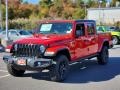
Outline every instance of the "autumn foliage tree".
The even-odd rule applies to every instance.
[[[9,18],[11,20],[18,18],[25,18],[29,19],[34,18],[42,19],[47,18],[54,19],[58,18],[67,19],[84,19],[85,17],[85,9],[88,8],[95,8],[99,7],[99,3],[98,0],[40,0],[38,5],[28,4],[28,2],[23,2],[23,0],[8,0],[8,4]],[[5,0],[1,0],[2,4],[3,19],[5,19]],[[111,5],[111,6],[115,6],[116,2],[119,1],[120,3],[120,0],[112,0]],[[106,5],[106,0],[102,0],[101,7],[105,7]]]
[[[25,4],[21,1],[23,0],[8,0],[8,10],[9,18],[10,20],[18,18],[29,18],[29,17],[32,13],[36,6],[31,4]],[[3,5],[3,7],[2,11],[4,12],[2,16],[3,16],[3,19],[5,19],[5,1],[6,0],[2,1]]]
[[[22,23],[21,21],[25,22],[27,23],[26,19],[27,21],[28,19],[28,23],[30,22],[34,23],[34,21],[37,21],[43,19],[84,19],[86,16],[86,12],[87,8],[98,8],[100,4],[102,8],[103,7],[107,6],[106,5],[106,0],[102,0],[102,1],[101,5],[98,1],[99,0],[41,0],[38,2],[40,3],[36,5],[30,4],[27,2],[23,2],[23,0],[8,0],[8,15],[9,20],[14,20],[15,23],[18,23],[16,22],[18,19],[18,22]],[[5,19],[5,0],[1,0],[2,4],[1,7],[2,5],[2,12],[3,22]],[[116,2],[119,1],[120,3],[120,0],[112,0],[111,5],[111,6],[115,6]],[[31,26],[35,26],[33,25],[28,25]],[[25,18],[25,21],[22,21],[24,20]],[[13,27],[15,25],[14,23]],[[20,20],[21,18],[22,20]]]

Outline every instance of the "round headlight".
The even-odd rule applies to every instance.
[[[46,47],[43,45],[41,45],[40,48],[40,52],[43,53],[45,52]]]
[[[18,45],[16,43],[14,46],[15,51],[17,51]]]

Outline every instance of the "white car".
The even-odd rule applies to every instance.
[[[0,31],[1,32],[2,32],[1,28]]]
[[[14,41],[18,40],[22,38],[25,38],[33,36],[32,34],[25,30],[18,30],[10,29],[12,30],[8,30],[8,33],[9,39]],[[6,37],[6,31],[1,31],[0,33],[0,37],[1,39]]]

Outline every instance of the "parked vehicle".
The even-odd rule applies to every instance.
[[[67,76],[69,71],[69,67],[72,63],[80,61],[85,59],[89,59],[97,56],[98,64],[104,65],[108,63],[109,58],[109,54],[108,50],[111,46],[112,45],[111,34],[109,33],[101,33],[97,34],[96,31],[96,25],[95,21],[91,20],[65,20],[61,21],[57,20],[58,21],[45,21],[41,22],[38,31],[38,33],[31,38],[27,38],[17,41],[11,46],[11,50],[10,51],[11,55],[9,56],[4,56],[3,59],[6,64],[7,64],[7,68],[9,73],[14,76],[22,76],[26,70],[36,70],[41,71],[45,69],[49,69],[50,79],[53,81],[63,81]]]
[[[5,50],[4,46],[1,44],[1,38],[0,41],[0,52],[4,52]]]
[[[4,46],[0,44],[0,52],[4,52],[5,50]]]
[[[23,30],[18,30],[10,29],[12,30],[8,30],[8,34],[10,39],[11,40],[15,41],[21,39],[21,38],[25,38],[33,36],[33,35],[28,32],[29,31]],[[0,38],[5,38],[6,34],[6,31],[2,31],[1,33],[0,31]]]
[[[27,31],[33,35],[35,34],[35,31],[33,30],[29,30]]]
[[[2,31],[1,29],[0,32]]]
[[[110,32],[112,34],[113,40],[113,44],[115,45],[120,43],[120,28],[113,26],[97,26],[97,31],[100,32]]]

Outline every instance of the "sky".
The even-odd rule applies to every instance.
[[[33,4],[39,4],[37,3],[41,0],[24,0],[22,1],[26,1]]]
[[[24,0],[22,1],[26,1],[33,4],[39,4],[37,3],[41,0]],[[106,0],[107,2],[111,2],[113,0]]]

